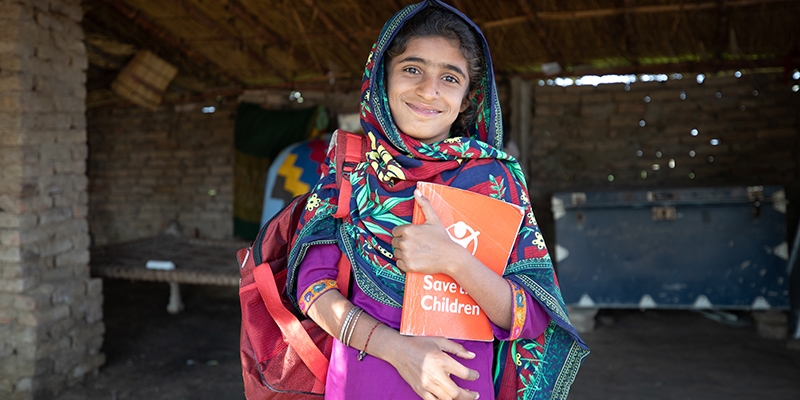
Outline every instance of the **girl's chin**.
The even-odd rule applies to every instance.
[[[429,124],[422,123],[420,124],[405,124],[406,126],[398,125],[398,129],[405,135],[422,142],[430,144],[446,139],[449,135],[449,131],[443,134],[435,134],[435,129],[431,129]]]

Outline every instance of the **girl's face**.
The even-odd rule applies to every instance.
[[[400,131],[422,142],[430,144],[447,138],[452,125],[459,113],[465,110],[468,105],[467,93],[469,88],[467,60],[461,54],[459,43],[435,35],[434,37],[418,37],[410,39],[404,52],[391,60],[387,67],[387,86],[389,106],[395,123]]]

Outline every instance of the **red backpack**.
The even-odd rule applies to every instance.
[[[241,276],[239,294],[242,312],[240,350],[245,395],[248,400],[276,398],[289,399],[309,399],[323,396],[326,376],[333,338],[314,322],[306,318],[292,304],[286,286],[288,257],[295,238],[296,229],[309,194],[305,194],[295,198],[277,214],[263,227],[251,247],[240,249],[237,253]],[[340,218],[348,215],[351,191],[349,174],[363,157],[363,136],[338,130],[331,139],[335,147],[337,180],[340,190],[338,212],[333,216]],[[337,282],[341,291],[346,295],[350,276],[350,264],[344,253],[339,262],[339,274]]]

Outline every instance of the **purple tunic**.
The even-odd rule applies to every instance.
[[[359,350],[345,345],[338,340],[334,340],[325,391],[325,399],[330,400],[365,399],[370,398],[393,399],[406,399],[419,398],[413,390],[389,363],[368,355],[361,361],[357,360]],[[338,273],[337,264],[341,252],[335,244],[329,245],[316,245],[309,248],[298,272],[298,300],[303,303],[303,294],[307,288],[321,281],[335,279]],[[479,378],[475,381],[466,381],[453,377],[454,382],[461,387],[480,393],[480,399],[494,399],[494,388],[492,378],[493,346],[491,342],[453,340],[477,355],[470,361],[453,356],[458,361],[469,368],[479,371]],[[350,301],[375,318],[394,329],[399,330],[402,310],[379,303],[365,294],[356,284],[352,289]],[[524,312],[525,318],[518,338],[527,338],[534,339],[542,333],[549,323],[549,317],[538,302],[526,293],[527,300]],[[494,335],[497,340],[510,340],[509,332],[492,324]],[[305,310],[314,301],[305,301]],[[316,293],[315,299],[325,291]]]

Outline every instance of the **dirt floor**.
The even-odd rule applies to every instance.
[[[185,310],[174,316],[165,309],[169,298],[169,285],[165,283],[131,282],[122,280],[104,279],[104,314],[106,330],[103,352],[106,356],[106,365],[100,369],[98,376],[87,379],[85,383],[67,390],[54,400],[99,400],[178,399],[209,400],[244,399],[238,349],[240,314],[237,287],[182,285],[181,292]]]
[[[721,323],[696,313],[685,311],[600,310],[596,330],[583,336],[592,349],[573,386],[570,400],[633,400],[646,399],[765,400],[800,399],[800,347],[785,340],[769,340],[758,337],[750,314],[743,312],[735,323]],[[108,360],[98,374],[80,385],[65,391],[54,400],[178,399],[207,400],[244,399],[238,357],[239,309],[236,287],[181,286],[186,309],[178,315],[167,314],[168,285],[161,283],[139,283],[106,279],[105,284],[105,312],[106,332],[104,350]]]

